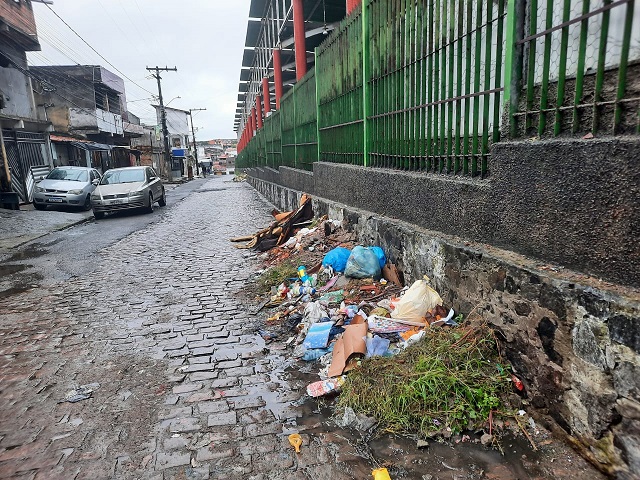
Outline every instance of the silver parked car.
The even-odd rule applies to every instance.
[[[132,209],[144,208],[149,213],[153,211],[155,201],[162,207],[166,205],[165,189],[159,177],[151,167],[140,166],[111,169],[105,173],[91,196],[91,203],[95,219],[102,219],[106,213]]]
[[[101,177],[99,172],[93,168],[69,166],[64,166],[55,168],[35,186],[33,201],[34,207],[39,210],[44,210],[50,205],[59,205],[81,207],[87,210],[91,208],[90,196],[96,187],[96,183]]]

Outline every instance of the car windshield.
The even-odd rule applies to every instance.
[[[75,169],[55,168],[47,175],[46,179],[58,180],[73,181],[88,182],[88,174],[86,170]]]
[[[103,185],[144,182],[145,180],[145,175],[144,170],[140,169],[133,169],[131,170],[115,170],[107,171],[103,177],[101,183]]]

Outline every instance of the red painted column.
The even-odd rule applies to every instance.
[[[269,114],[271,110],[270,107],[270,99],[269,84],[268,79],[269,78],[265,77],[262,80],[262,85],[264,104],[264,114],[266,119],[268,112]]]
[[[348,16],[361,2],[361,0],[346,0],[347,5],[346,6],[346,12]]]
[[[280,102],[283,92],[282,68],[281,57],[281,52],[279,48],[275,48],[273,51],[274,73],[275,98],[276,100],[276,109],[279,110],[280,108]]]
[[[256,96],[256,112],[257,124],[257,128],[260,129],[263,127],[262,106],[261,98],[260,96]]]
[[[296,68],[296,78],[298,81],[303,78],[307,71],[306,52],[306,43],[303,6],[303,0],[293,0],[293,12],[294,34]]]
[[[256,112],[256,108],[252,106],[251,115],[251,137],[253,137],[254,136],[257,129]]]

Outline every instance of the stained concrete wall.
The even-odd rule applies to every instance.
[[[380,245],[411,282],[427,273],[447,304],[464,313],[472,312],[488,322],[497,332],[505,353],[526,387],[525,408],[534,410],[539,420],[567,437],[599,468],[620,478],[633,478],[640,468],[640,290],[605,281],[576,271],[546,265],[555,258],[566,259],[587,267],[594,261],[600,270],[626,253],[630,261],[611,277],[637,281],[637,254],[627,236],[635,230],[637,215],[629,205],[629,197],[637,199],[637,185],[628,185],[637,176],[619,157],[638,150],[637,143],[623,140],[606,144],[594,142],[595,153],[611,149],[606,157],[596,155],[582,170],[582,178],[597,184],[590,191],[577,184],[581,171],[562,173],[560,153],[533,158],[525,169],[514,161],[521,152],[544,154],[537,143],[522,144],[520,152],[505,147],[501,160],[503,169],[488,182],[452,180],[379,170],[367,171],[356,167],[316,164],[312,184],[308,172],[299,173],[291,168],[250,170],[250,184],[283,210],[296,207],[302,191],[313,194],[315,211],[340,220],[357,234],[360,243]],[[581,241],[562,252],[560,240],[586,234],[606,214],[621,238],[612,238],[607,231]],[[580,257],[578,250],[598,252],[608,243],[613,250],[602,258]],[[540,259],[499,247],[501,243],[512,245],[515,237],[522,252],[538,252]],[[585,200],[584,212],[576,212],[581,220],[561,214]],[[550,246],[553,252],[544,259],[542,246],[555,234],[561,237]],[[563,152],[570,147],[563,142],[543,142]],[[610,158],[619,158],[616,168],[630,176],[611,171]],[[497,245],[474,241],[472,237],[491,238]],[[554,178],[561,184],[560,192],[549,185]],[[438,226],[440,231],[424,228],[423,223]],[[513,195],[513,205],[507,205],[507,192]],[[611,211],[625,205],[612,219]],[[520,223],[535,222],[538,226],[525,225],[517,228]]]
[[[494,145],[490,165],[491,176],[485,180],[413,173],[320,162],[315,164],[313,173],[282,167],[278,169],[251,169],[250,175],[296,190],[301,190],[334,201],[412,223],[425,228],[496,246],[536,258],[541,262],[552,263],[625,285],[640,287],[640,171],[636,163],[640,155],[640,139],[632,137],[609,139],[509,142]]]

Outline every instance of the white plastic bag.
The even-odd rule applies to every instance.
[[[307,325],[311,325],[318,322],[322,318],[328,316],[327,312],[322,307],[319,302],[309,302],[306,306],[304,312],[304,321]]]
[[[426,276],[421,280],[417,280],[405,293],[398,302],[391,314],[391,318],[399,319],[409,321],[422,321],[428,311],[443,303],[441,298],[437,292],[427,284],[429,280]]]

